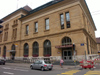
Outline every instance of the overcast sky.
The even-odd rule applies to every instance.
[[[33,9],[48,2],[52,0],[0,0],[0,19],[1,19],[12,12],[19,8],[24,6],[27,5],[31,7]],[[100,37],[100,25],[99,27],[100,23],[100,20],[99,22],[100,18],[100,0],[86,0],[88,6],[94,21],[95,25],[97,29],[96,33],[96,37]]]

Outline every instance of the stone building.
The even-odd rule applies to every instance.
[[[96,38],[97,44],[97,51],[100,51],[100,37],[98,38]]]
[[[54,58],[58,60],[61,58],[62,58],[65,60],[72,60],[74,55],[78,58],[82,58],[83,60],[85,53],[87,56],[93,56],[97,54],[97,49],[95,36],[95,32],[96,28],[90,13],[86,3],[85,0],[53,0],[35,9],[31,10],[31,8],[27,6],[24,7],[17,10],[12,13],[1,19],[4,22],[0,24],[4,27],[2,28],[3,32],[0,35],[0,57],[8,59],[9,58],[12,56],[16,59],[21,58],[31,58]]]

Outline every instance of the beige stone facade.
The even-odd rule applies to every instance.
[[[96,28],[93,21],[87,6],[84,0],[60,0],[58,3],[54,4],[53,3],[49,6],[44,8],[42,8],[42,5],[40,8],[34,9],[31,11],[27,11],[23,9],[19,9],[16,11],[7,16],[2,19],[4,22],[0,24],[3,25],[3,31],[0,35],[0,38],[2,38],[2,40],[0,40],[0,48],[1,50],[0,57],[3,57],[10,58],[11,56],[12,45],[15,45],[15,58],[23,58],[24,56],[24,46],[27,42],[29,48],[28,49],[28,57],[31,58],[33,57],[32,52],[33,54],[33,43],[36,42],[38,43],[39,47],[39,53],[38,57],[45,57],[44,54],[44,42],[47,40],[49,40],[51,44],[51,53],[50,57],[55,57],[59,59],[62,57],[64,57],[64,52],[66,57],[66,52],[67,50],[67,53],[70,49],[69,55],[67,55],[68,56],[74,56],[73,44],[75,44],[75,51],[76,51],[75,55],[78,56],[84,56],[86,52],[87,56],[90,55],[92,55],[90,56],[97,54],[97,49],[95,36],[95,32]],[[66,47],[69,45],[64,46],[64,49],[62,46],[62,41],[64,37],[67,37],[71,39],[71,47]],[[70,28],[67,28],[66,16],[66,12],[69,12],[70,22]],[[60,15],[63,14],[64,18],[64,29],[61,29],[61,24]],[[45,28],[45,20],[48,19],[49,19],[49,28],[47,31]],[[35,25],[36,21],[38,24],[38,32],[35,32]],[[28,34],[26,34],[26,28],[27,24],[29,26],[28,29]],[[4,56],[4,45],[6,48],[6,53]],[[20,17],[23,15],[24,15],[24,17]],[[37,10],[40,9],[41,7],[41,10]],[[59,47],[59,48],[56,47],[60,46]],[[8,24],[8,28],[7,26]],[[6,35],[6,39],[5,37]],[[71,55],[70,54],[71,51]]]

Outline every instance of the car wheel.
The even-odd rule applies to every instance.
[[[5,65],[5,63],[2,64]]]
[[[44,67],[41,67],[41,71],[44,71]]]
[[[34,67],[30,66],[31,69],[34,69],[32,68]]]

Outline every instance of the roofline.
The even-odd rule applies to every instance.
[[[20,18],[18,19],[21,19],[34,13],[46,8],[50,6],[58,3],[62,1],[63,1],[65,0],[60,0],[56,2],[52,1],[49,2],[38,7],[30,11],[27,15],[23,16]],[[54,4],[49,4],[49,3],[53,3]]]
[[[88,6],[86,2],[86,0],[84,0],[85,3],[89,13],[93,23],[95,27],[95,30],[97,30],[97,29],[94,22],[93,18],[89,10]]]
[[[23,11],[30,12],[28,11],[27,10],[23,8],[18,8],[20,9],[16,10],[13,12],[9,14],[0,20],[2,20],[6,18],[16,12],[20,10],[25,10]]]

